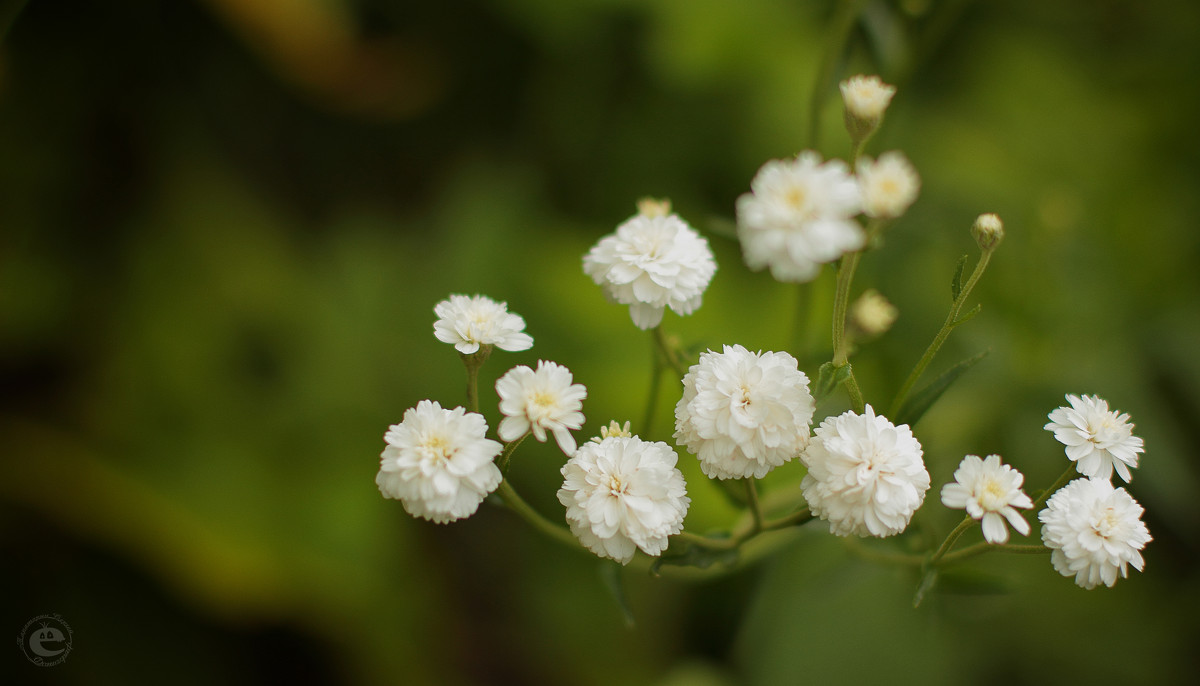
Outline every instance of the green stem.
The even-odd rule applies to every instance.
[[[954,544],[963,533],[975,523],[975,520],[967,515],[950,533],[930,559],[930,565],[935,564],[947,554]]]
[[[667,339],[661,325],[656,327],[652,330],[656,346],[662,356],[663,362],[677,374],[681,380],[686,374],[688,370],[679,356],[678,351]]]
[[[1077,473],[1076,467],[1074,463],[1070,463],[1068,467],[1051,486],[1043,491],[1033,503],[1032,511],[1035,513],[1048,498],[1074,478]]]
[[[810,106],[807,137],[807,147],[814,150],[818,148],[818,140],[820,113],[826,97],[834,81],[838,66],[844,52],[853,28],[866,0],[841,0],[837,7],[826,32],[827,40],[813,85],[813,90],[810,97]]]
[[[508,464],[515,449],[532,433],[528,431],[516,439],[504,445],[503,450],[496,460],[497,467],[503,472],[507,471]]]
[[[949,336],[950,332],[960,324],[959,318],[961,310],[976,284],[986,269],[993,251],[992,249],[982,251],[979,259],[971,275],[952,304],[945,322],[905,381],[893,402],[890,414],[895,416],[919,379]]]
[[[843,256],[837,271],[837,282],[834,300],[832,339],[834,353],[832,363],[835,368],[847,367],[848,361],[851,346],[846,333],[846,317],[849,301],[850,287],[861,256],[861,250]],[[865,400],[851,367],[844,383],[854,412],[862,413],[865,408]]]
[[[990,544],[984,541],[947,555],[942,558],[939,566],[945,567],[984,553],[993,552],[1004,552],[1018,554],[1046,554],[1052,552],[1050,548],[1040,545]]]
[[[662,376],[666,366],[666,359],[660,333],[654,335],[654,340],[651,351],[651,376],[647,400],[642,423],[639,429],[640,435],[647,436],[651,435],[653,421],[661,388]],[[661,327],[656,327],[654,331],[659,332]]]
[[[467,373],[467,386],[466,391],[467,409],[471,412],[479,413],[478,386],[478,377],[480,369],[492,351],[492,345],[484,345],[477,352],[470,354],[460,354]]]
[[[507,480],[503,480],[497,489],[496,492],[508,508],[536,529],[549,537],[574,549],[579,550],[580,544],[567,528],[555,524],[546,519],[523,500]]]

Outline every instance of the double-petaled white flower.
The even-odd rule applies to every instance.
[[[680,315],[690,314],[700,306],[703,294],[715,273],[716,265],[708,242],[677,215],[669,213],[669,204],[645,203],[638,214],[618,226],[615,233],[602,238],[583,258],[583,268],[611,301],[629,306],[630,315],[636,326],[642,329],[652,329],[660,323],[665,309],[669,308]]]
[[[484,437],[488,427],[482,415],[467,412],[461,407],[451,410],[443,409],[436,401],[423,400],[417,406],[406,411],[400,424],[390,426],[384,437],[387,444],[381,455],[381,465],[375,482],[386,498],[399,499],[409,514],[439,523],[443,523],[467,517],[474,513],[484,498],[500,484],[503,475],[492,461],[501,451],[502,444]]]
[[[859,186],[843,162],[834,159],[822,164],[819,153],[807,150],[792,160],[773,160],[766,163],[751,182],[751,192],[739,197],[736,204],[738,232],[746,264],[753,270],[768,268],[777,280],[803,282],[814,279],[822,266],[864,246],[865,235],[860,225],[852,218],[861,211],[861,196]]]
[[[506,302],[498,303],[484,296],[451,295],[449,299],[438,303],[435,307],[435,313],[439,318],[434,325],[435,338],[443,342],[453,344],[459,352],[468,355],[478,352],[483,346],[495,346],[508,351],[521,351],[529,349],[533,344],[533,339],[523,332],[526,323],[520,316],[508,312]]]
[[[1028,535],[1031,529],[1029,524],[1015,508],[1032,508],[1033,502],[1021,489],[1024,477],[1018,470],[1002,463],[999,455],[989,455],[985,460],[973,455],[966,455],[954,475],[956,481],[944,485],[941,492],[941,501],[947,507],[966,510],[967,514],[975,520],[981,520],[983,536],[989,543],[1002,544],[1008,541],[1009,535],[1005,520],[1021,535]]]
[[[636,436],[611,435],[601,440],[583,443],[561,470],[565,482],[557,494],[559,501],[567,508],[566,518],[571,530],[584,546],[598,555],[624,564],[630,562],[637,548],[654,557],[667,548],[669,536],[682,532],[684,518],[690,504],[683,475],[676,467],[677,455],[671,447],[661,442],[647,442]]]
[[[920,186],[920,179],[913,167],[902,153],[895,151],[882,154],[877,160],[866,159],[857,164],[856,174],[862,195],[864,213],[871,217],[889,219],[901,216],[916,199]]]
[[[498,434],[504,441],[513,441],[531,431],[539,442],[546,442],[547,432],[552,433],[561,450],[569,456],[575,452],[576,442],[569,430],[581,428],[584,418],[581,411],[582,401],[588,393],[582,384],[573,383],[573,376],[567,368],[553,362],[539,361],[536,371],[524,365],[514,367],[496,381],[496,389],[500,397],[499,411],[505,415],[498,428]]]
[[[1144,452],[1142,439],[1132,434],[1134,425],[1129,422],[1129,415],[1110,411],[1106,401],[1096,396],[1079,396],[1067,394],[1070,407],[1058,407],[1047,416],[1051,420],[1043,428],[1052,432],[1057,440],[1066,446],[1065,451],[1069,460],[1075,462],[1078,472],[1091,478],[1111,479],[1114,468],[1125,482],[1131,482],[1130,467],[1138,467],[1139,453]]]
[[[796,359],[784,352],[750,352],[740,345],[724,346],[722,353],[708,352],[701,354],[698,364],[692,366],[683,379],[684,392],[675,409],[676,424],[675,439],[699,458],[702,471],[711,478],[726,479],[764,476],[772,469],[796,457],[807,444],[814,407],[807,376],[799,370]]]
[[[885,537],[902,532],[907,526],[914,512],[919,508],[930,485],[930,477],[924,466],[922,448],[907,425],[895,426],[867,405],[863,416],[850,411],[836,417],[827,418],[815,431],[811,442],[801,457],[809,471],[801,482],[802,492],[813,514],[829,522],[832,534]]]
[[[1086,589],[1091,589],[1102,583],[1109,587],[1114,585],[1119,575],[1126,578],[1128,565],[1140,571],[1145,567],[1141,551],[1152,538],[1140,518],[1145,510],[1122,488],[1114,488],[1108,479],[1076,479],[1058,491],[1048,500],[1046,508],[1038,514],[1043,525],[1042,538],[1046,546],[1052,549],[1052,565],[1064,576],[1074,576],[1076,584]]]

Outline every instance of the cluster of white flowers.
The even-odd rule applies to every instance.
[[[1140,519],[1144,509],[1122,488],[1114,488],[1108,479],[1076,479],[1053,495],[1038,517],[1043,524],[1042,537],[1046,546],[1052,549],[1052,565],[1064,576],[1074,576],[1076,584],[1088,590],[1103,582],[1108,588],[1114,585],[1118,576],[1126,577],[1129,564],[1141,572],[1145,563],[1140,551],[1151,539],[1148,529]]]
[[[634,324],[641,329],[651,329],[659,325],[666,307],[681,315],[688,315],[700,306],[703,294],[717,269],[708,242],[677,215],[669,212],[669,204],[643,203],[639,213],[617,227],[616,232],[603,238],[583,258],[584,272],[600,285],[610,300],[628,306]]]
[[[449,522],[472,515],[487,494],[496,489],[503,477],[492,460],[503,450],[501,443],[485,438],[487,425],[483,416],[458,408],[448,411],[435,401],[423,400],[417,406],[406,411],[401,423],[390,427],[384,438],[387,445],[381,455],[381,465],[375,481],[384,497],[399,499],[409,514],[439,523]]]
[[[902,532],[923,501],[930,484],[930,477],[924,465],[922,448],[907,425],[895,426],[867,405],[863,415],[850,411],[823,421],[801,458],[808,471],[801,483],[801,488],[813,514],[829,522],[832,534],[885,537]]]
[[[586,388],[581,384],[573,383],[573,376],[567,368],[553,362],[539,361],[536,371],[524,365],[516,366],[497,381],[496,389],[501,399],[499,409],[505,416],[498,428],[499,436],[506,441],[513,441],[530,432],[541,442],[546,442],[547,431],[552,433],[561,450],[570,457],[576,450],[576,442],[569,430],[581,428],[584,418],[581,411],[582,401],[587,395]]]
[[[488,424],[479,413],[423,400],[387,431],[376,482],[384,497],[399,499],[410,514],[442,524],[472,515],[491,491],[512,498],[500,470],[519,441],[530,434],[544,444],[550,434],[567,458],[557,496],[572,534],[591,552],[626,565],[637,552],[659,556],[682,530],[691,501],[674,446],[634,436],[627,423],[600,428],[600,436],[578,446],[572,432],[583,427],[586,390],[565,366],[541,359],[535,368],[515,365],[495,382],[501,416],[495,441],[487,438]],[[907,424],[895,425],[851,392],[861,410],[827,417],[811,432],[815,408],[808,377],[786,352],[751,352],[739,344],[707,351],[684,373],[664,337],[655,332],[663,354],[682,375],[682,394],[675,407],[674,442],[696,456],[702,473],[713,479],[758,479],[798,456],[807,471],[798,487],[812,516],[825,521],[834,535],[886,537],[905,532],[931,485],[921,445]],[[857,160],[864,144],[879,124],[896,90],[876,77],[857,76],[841,83],[847,125],[854,145],[855,169],[810,151],[764,164],[736,203],[737,231],[746,264],[753,270],[768,269],[778,281],[811,281],[825,265],[863,248],[885,222],[905,213],[920,192],[920,177],[899,151]],[[1038,516],[1054,568],[1089,590],[1145,567],[1141,551],[1151,539],[1138,502],[1110,482],[1114,472],[1128,483],[1144,449],[1128,418],[1097,396],[1066,395],[1068,405],[1050,412],[1046,426],[1082,476],[1054,493]],[[708,241],[671,210],[668,201],[639,202],[639,212],[593,246],[582,260],[583,270],[611,301],[628,306],[633,323],[640,329],[658,328],[667,308],[683,316],[696,310],[717,269]],[[941,503],[979,521],[987,544],[1007,545],[1010,528],[1027,537],[1032,525],[1019,510],[1035,507],[1022,488],[1025,476],[995,455],[966,455],[940,493]],[[475,411],[477,370],[493,348],[523,352],[534,345],[522,318],[485,296],[454,295],[436,305],[435,337],[461,352],[468,368],[470,408]],[[850,308],[851,339],[880,335],[896,320],[896,308],[870,289]],[[995,215],[984,214],[971,229],[985,256],[1004,238],[1003,225]],[[767,523],[756,508],[753,534],[799,521],[789,517]],[[931,560],[935,564],[972,522],[964,519]],[[839,298],[849,296],[848,282],[839,281]],[[687,545],[705,545],[695,536]]]
[[[676,424],[675,439],[699,458],[701,469],[710,478],[727,479],[765,476],[772,469],[796,457],[806,445],[814,409],[808,378],[791,355],[781,352],[751,353],[740,345],[724,346],[722,353],[705,352],[683,378],[683,394],[675,409]]]
[[[967,455],[954,474],[955,482],[944,485],[941,492],[942,503],[947,507],[965,510],[970,517],[981,521],[984,538],[990,543],[1002,544],[1008,541],[1009,535],[1005,520],[1021,535],[1028,535],[1031,529],[1029,524],[1015,508],[1033,508],[1033,502],[1021,489],[1024,478],[1020,472],[1001,462],[999,455],[991,455],[982,460],[976,455]]]
[[[582,445],[561,470],[565,482],[556,496],[567,509],[566,518],[571,530],[585,547],[598,555],[625,564],[631,560],[636,548],[656,557],[666,549],[669,537],[682,531],[684,518],[690,504],[683,475],[676,467],[677,455],[667,443],[644,441],[619,429],[615,433]]]
[[[1114,470],[1126,483],[1131,481],[1130,467],[1138,467],[1138,454],[1144,452],[1142,438],[1133,435],[1129,415],[1110,411],[1106,401],[1096,396],[1079,396],[1067,394],[1068,407],[1058,407],[1047,416],[1051,420],[1045,426],[1065,448],[1066,456],[1086,478],[1074,480],[1053,495],[1040,515],[1043,543],[1052,550],[1052,564],[1063,576],[1074,576],[1078,586],[1090,589],[1102,583],[1111,588],[1119,575],[1125,578],[1129,564],[1141,572],[1144,565],[1140,550],[1152,539],[1147,528],[1140,518],[1144,510],[1123,488],[1114,488],[1111,481]]]
[[[435,337],[442,342],[453,344],[460,353],[469,355],[478,352],[483,346],[495,346],[507,351],[523,351],[533,346],[533,339],[524,332],[525,322],[520,316],[507,312],[507,303],[498,303],[484,296],[451,295],[449,299],[435,305],[435,313],[439,318],[434,325]]]

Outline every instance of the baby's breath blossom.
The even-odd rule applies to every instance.
[[[487,426],[482,414],[465,412],[464,408],[444,409],[436,401],[425,400],[405,412],[402,423],[391,426],[384,437],[387,444],[381,455],[381,466],[375,481],[384,497],[399,499],[409,514],[439,523],[445,523],[472,515],[487,494],[496,489],[503,476],[492,460],[502,451],[501,443],[485,438]]]
[[[1090,590],[1103,582],[1108,588],[1114,585],[1118,576],[1127,577],[1127,566],[1131,565],[1140,572],[1145,565],[1140,552],[1152,538],[1140,518],[1145,510],[1122,488],[1114,488],[1108,479],[1075,479],[1058,491],[1047,502],[1047,507],[1038,514],[1043,525],[1042,538],[1046,546],[1052,549],[1052,565],[1064,576],[1074,576],[1076,584]]]
[[[896,91],[895,87],[884,83],[879,76],[857,75],[839,83],[845,109],[849,115],[862,120],[879,120],[884,114],[890,102]]]
[[[1029,508],[1033,506],[1031,499],[1020,489],[1024,478],[1021,473],[1008,465],[1002,464],[1000,456],[992,454],[982,460],[976,455],[966,455],[954,475],[956,481],[944,485],[941,492],[942,503],[949,508],[965,509],[968,515],[974,519],[982,521],[983,536],[989,543],[1002,544],[1008,541],[1009,535],[1005,520],[1019,533],[1027,536],[1031,529],[1029,524],[1014,508]]]
[[[799,370],[796,359],[784,352],[752,353],[740,345],[725,346],[720,354],[710,351],[701,354],[698,364],[692,366],[683,379],[684,392],[675,409],[676,424],[675,439],[699,458],[701,469],[710,478],[727,479],[765,476],[772,469],[795,458],[807,444],[814,405],[807,376]]]
[[[570,429],[580,429],[585,418],[581,411],[582,401],[587,395],[586,388],[581,384],[573,383],[573,376],[567,368],[553,362],[539,361],[536,371],[522,364],[512,368],[497,381],[496,389],[500,397],[499,411],[505,415],[498,428],[498,434],[505,441],[511,442],[531,431],[539,442],[545,442],[547,430],[552,433],[561,450],[570,457],[576,450],[576,443]]]
[[[655,557],[667,548],[669,536],[682,532],[684,518],[690,504],[683,475],[676,467],[677,455],[666,443],[644,441],[637,436],[611,435],[600,440],[583,444],[561,470],[565,482],[557,494],[559,500],[567,509],[566,518],[571,530],[584,546],[598,555],[625,564],[631,560],[636,548]]]
[[[1004,239],[1004,232],[1003,223],[997,214],[986,213],[978,216],[971,229],[972,235],[982,250],[992,250]]]
[[[666,307],[681,315],[690,314],[700,306],[703,294],[715,273],[716,265],[707,241],[677,215],[669,213],[669,204],[643,201],[638,214],[618,226],[615,233],[604,237],[583,257],[583,268],[610,300],[630,307],[630,315],[635,325],[643,330],[658,327]]]
[[[435,336],[440,341],[453,344],[460,353],[468,355],[478,352],[482,346],[495,346],[508,351],[521,351],[529,349],[533,344],[533,339],[523,332],[526,323],[520,316],[508,312],[506,302],[498,303],[484,296],[451,295],[449,299],[438,303],[435,307],[435,313],[439,318],[434,325]]]
[[[863,198],[864,213],[871,217],[889,219],[901,216],[916,199],[920,186],[920,179],[913,167],[902,153],[895,151],[882,154],[877,160],[864,159],[858,163],[856,173]]]
[[[738,233],[747,266],[757,271],[769,267],[773,276],[780,281],[806,282],[816,278],[821,265],[838,259],[845,253],[862,249],[866,237],[860,225],[852,218],[861,211],[861,197],[859,187],[843,162],[835,159],[822,163],[819,153],[806,150],[792,160],[772,160],[765,163],[751,182],[751,192],[739,197],[736,204]]]
[[[1138,467],[1139,453],[1144,452],[1142,438],[1132,435],[1134,425],[1129,422],[1129,415],[1110,411],[1107,402],[1097,396],[1079,396],[1067,394],[1070,407],[1058,407],[1047,416],[1051,420],[1043,428],[1054,433],[1055,438],[1064,445],[1067,458],[1076,463],[1077,472],[1092,478],[1111,479],[1113,468],[1126,483],[1131,481],[1130,467]]]
[[[922,448],[907,425],[895,426],[867,405],[863,415],[848,411],[836,417],[829,417],[815,430],[813,438],[800,458],[809,469],[801,484],[802,492],[813,514],[829,522],[831,533],[841,536],[848,535],[886,537],[902,532],[907,526],[914,512],[919,508],[930,485],[930,477],[924,466]]]

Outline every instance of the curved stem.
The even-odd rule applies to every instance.
[[[459,353],[467,372],[466,405],[468,411],[478,413],[479,409],[478,392],[478,375],[480,369],[492,351],[492,345],[484,345],[477,352],[470,354]]]
[[[1034,502],[1031,511],[1036,512],[1048,498],[1074,478],[1077,472],[1075,464],[1071,463],[1063,474],[1048,488],[1043,491]]]
[[[975,520],[969,516],[966,516],[950,533],[930,559],[930,565],[935,564],[944,557],[958,539],[970,526],[974,524]]]
[[[511,485],[507,479],[501,482],[495,493],[503,500],[505,506],[539,531],[553,539],[577,550],[581,549],[580,543],[567,528],[550,522],[525,502]]]
[[[662,361],[682,379],[687,373],[687,368],[679,357],[678,351],[675,346],[668,341],[660,325],[656,327],[652,330],[656,346],[662,356]]]
[[[917,382],[952,331],[960,323],[959,316],[962,308],[974,287],[986,269],[993,250],[983,250],[971,275],[952,304],[945,322],[905,381],[892,404],[890,413],[893,417],[899,410]]]
[[[516,439],[505,444],[502,451],[496,460],[497,467],[503,472],[507,471],[508,464],[515,449],[532,433],[528,431]]]
[[[949,554],[942,558],[939,566],[947,566],[984,553],[993,552],[1004,552],[1018,554],[1047,554],[1052,552],[1049,547],[1037,545],[991,544],[984,541]]]

